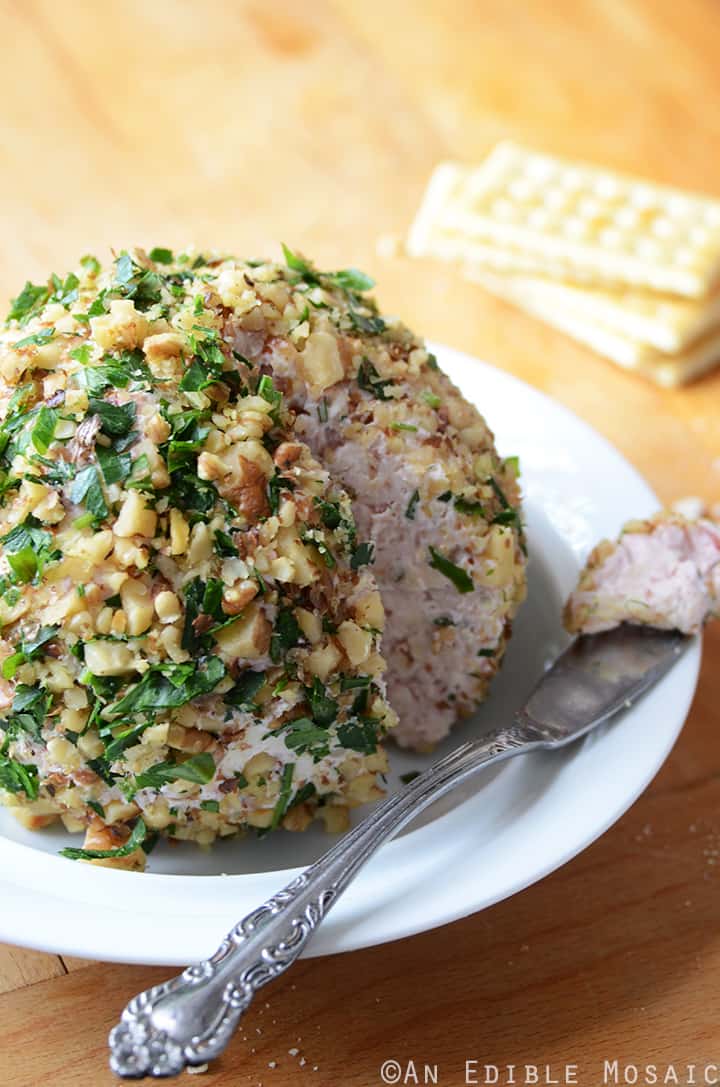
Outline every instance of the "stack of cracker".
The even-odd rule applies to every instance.
[[[476,169],[446,162],[435,170],[408,239],[407,249],[412,256],[429,256],[459,263],[467,276],[497,296],[510,301],[624,367],[644,375],[664,386],[676,386],[693,379],[720,361],[720,201],[645,182],[503,143]]]

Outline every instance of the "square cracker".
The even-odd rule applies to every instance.
[[[530,151],[511,143],[501,143],[477,169],[445,162],[433,172],[421,208],[409,233],[407,246],[409,253],[530,272],[592,285],[638,287],[693,298],[703,297],[720,278],[720,201]]]
[[[548,311],[553,307],[558,310],[603,326],[627,338],[669,354],[675,354],[690,346],[705,333],[720,326],[720,289],[704,300],[685,299],[634,288],[585,287],[523,273],[516,273],[492,267],[486,270],[496,283],[496,289],[527,302],[534,301]],[[482,279],[482,270],[471,266],[464,270],[469,279]]]
[[[496,296],[512,303],[531,315],[535,316],[628,370],[636,372],[664,387],[675,387],[691,381],[714,367],[720,360],[720,329],[715,328],[678,353],[668,354],[592,320],[567,308],[563,310],[554,300],[550,303],[544,298],[524,292],[513,276],[500,276],[484,269],[470,268],[467,275]]]

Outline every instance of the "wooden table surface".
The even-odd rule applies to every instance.
[[[329,267],[352,263],[376,276],[381,304],[427,335],[488,359],[566,403],[615,443],[668,502],[689,494],[720,500],[720,372],[680,392],[657,391],[460,281],[454,271],[378,254],[377,239],[405,231],[432,166],[444,156],[478,160],[502,136],[720,195],[720,9],[714,0],[363,0],[274,0],[105,0],[0,0],[0,31],[6,44],[0,72],[0,234],[3,244],[0,295],[14,295],[26,279],[69,268],[80,254],[129,244],[212,245],[250,255],[276,251],[281,239]],[[702,678],[686,729],[666,765],[641,800],[601,840],[564,868],[511,900],[441,930],[364,952],[304,962],[248,1013],[244,1034],[201,1082],[218,1086],[379,1085],[382,1061],[400,1060],[404,1082],[423,1082],[423,1064],[437,1065],[439,1084],[465,1084],[465,1060],[496,1065],[540,1065],[589,1087],[603,1082],[603,1060],[674,1067],[682,1084],[694,1082],[685,1065],[720,1060],[720,904],[720,751],[716,734],[720,685],[720,624],[707,635]],[[109,1085],[104,1036],[127,997],[168,974],[162,969],[106,966],[0,946],[0,1080],[4,1087]]]

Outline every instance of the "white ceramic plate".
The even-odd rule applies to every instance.
[[[682,727],[695,687],[700,658],[698,642],[661,683],[621,719],[563,754],[536,754],[513,760],[484,775],[432,808],[369,863],[321,927],[308,953],[318,955],[368,946],[426,930],[477,911],[520,890],[559,867],[598,837],[629,807],[661,766]],[[259,840],[225,841],[208,853],[193,846],[158,846],[151,856],[151,872],[138,874],[74,864],[56,855],[71,838],[60,831],[27,832],[0,809],[0,940],[47,950],[106,960],[175,965],[207,957],[231,926],[318,856],[332,841],[319,829],[298,836],[284,832]],[[489,700],[475,717],[458,728],[440,751],[511,717],[549,661],[567,644],[560,623],[561,605],[589,548],[603,536],[615,534],[626,518],[653,513],[659,501],[627,462],[593,430],[557,404],[516,379],[449,348],[436,347],[441,365],[492,423],[503,455],[520,454],[531,557],[528,600],[518,618],[506,662]],[[392,789],[400,773],[424,767],[431,759],[392,750]]]

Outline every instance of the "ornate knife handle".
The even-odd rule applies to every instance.
[[[482,740],[465,743],[393,795],[294,880],[237,924],[210,959],[186,969],[182,974],[133,998],[123,1012],[121,1022],[109,1033],[110,1067],[123,1078],[166,1077],[180,1073],[184,1067],[204,1064],[222,1053],[257,991],[286,970],[298,958],[319,924],[362,866],[382,844],[414,816],[480,768],[533,747],[547,745],[547,737],[527,723],[496,731]]]

